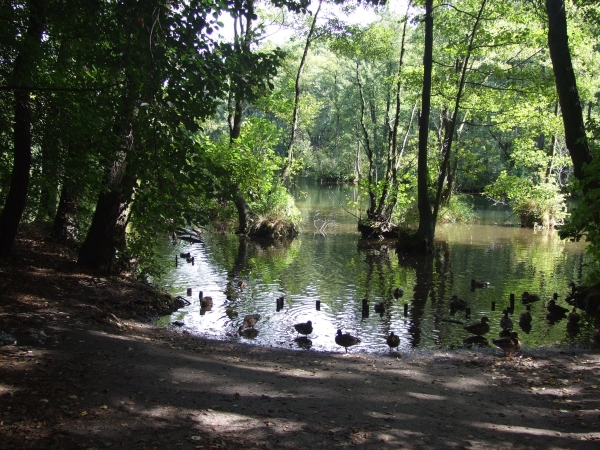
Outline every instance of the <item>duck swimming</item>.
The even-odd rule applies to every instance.
[[[201,291],[200,290],[199,296],[200,300],[201,308],[206,310],[212,308],[213,304],[213,300],[212,297],[208,296],[203,296],[203,292]]]
[[[532,317],[530,311],[531,307],[528,304],[526,307],[526,311],[520,313],[519,322],[520,325],[527,325],[531,324],[532,320]]]
[[[404,295],[404,290],[398,287],[394,289],[393,294],[394,298],[398,299]]]
[[[489,286],[491,284],[488,282],[477,281],[474,279],[472,279],[470,284],[472,288],[485,288]]]
[[[450,308],[456,310],[462,310],[466,309],[467,305],[466,301],[457,297],[457,295],[452,295],[450,299]]]
[[[249,314],[244,317],[244,319],[243,323],[240,327],[239,330],[243,330],[247,328],[251,328],[253,329],[255,324],[259,321],[261,316],[258,314]]]
[[[522,293],[521,299],[522,303],[526,304],[529,303],[535,302],[540,300],[540,296],[537,294],[530,294],[530,293],[526,291]]]
[[[485,316],[481,318],[481,322],[475,323],[465,327],[463,328],[475,335],[481,335],[485,334],[490,331],[488,330],[490,329],[489,324],[488,325],[489,319]]]
[[[547,307],[546,308],[549,313],[554,316],[564,316],[568,311],[568,309],[556,304],[555,300],[551,299],[548,303]]]

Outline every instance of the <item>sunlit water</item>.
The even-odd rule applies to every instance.
[[[340,351],[333,339],[338,328],[357,336],[363,341],[350,350],[380,353],[389,351],[384,338],[392,331],[401,338],[400,351],[417,348],[452,348],[462,346],[462,340],[470,335],[462,327],[488,316],[492,330],[485,336],[490,340],[499,335],[502,310],[509,305],[510,293],[517,294],[512,319],[525,347],[561,342],[590,342],[593,331],[591,318],[584,316],[578,334],[567,333],[566,319],[551,323],[546,318],[545,303],[555,292],[559,294],[559,304],[563,305],[569,282],[582,280],[585,270],[584,244],[561,241],[555,231],[538,231],[520,228],[504,220],[510,215],[507,211],[489,206],[476,211],[481,218],[480,223],[471,225],[439,225],[436,232],[438,251],[430,257],[398,254],[392,243],[360,241],[356,228],[358,211],[346,207],[348,201],[357,199],[357,187],[306,184],[296,190],[296,201],[305,218],[300,236],[289,244],[264,246],[239,240],[237,236],[206,233],[202,244],[191,244],[181,241],[174,245],[165,240],[161,247],[163,262],[168,269],[164,282],[171,293],[187,298],[192,304],[161,320],[162,325],[181,320],[188,332],[216,339],[240,341],[257,345],[330,351]],[[543,300],[532,304],[533,324],[528,334],[518,326],[519,313],[525,309],[520,300],[523,291],[539,294]],[[247,337],[237,334],[245,314],[260,313],[256,336]],[[449,300],[452,293],[467,301],[471,310],[470,318],[463,312],[450,313]],[[292,325],[309,320],[313,321],[314,331],[307,340],[296,341],[297,334]],[[200,308],[199,291],[213,298],[213,308],[207,312]],[[189,251],[195,258],[194,265],[180,261],[175,268],[175,255]],[[472,278],[490,282],[489,288],[472,290],[469,283]],[[362,298],[369,301],[369,316],[362,317]],[[384,302],[384,314],[374,313],[374,302]],[[404,288],[404,295],[396,300],[391,293],[397,287]],[[278,311],[276,298],[285,296],[283,308]],[[245,281],[248,285],[240,290],[238,281]],[[192,296],[186,296],[188,287],[192,289]]]

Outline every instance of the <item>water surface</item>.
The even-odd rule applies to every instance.
[[[590,342],[593,327],[586,316],[577,334],[567,333],[565,319],[550,323],[546,318],[545,302],[556,292],[562,306],[571,281],[579,283],[585,271],[583,244],[561,241],[556,231],[523,229],[516,226],[506,210],[481,202],[477,212],[481,223],[466,225],[439,225],[436,234],[437,252],[429,257],[397,253],[392,242],[362,242],[356,230],[357,217],[364,206],[354,209],[347,207],[348,201],[358,199],[357,187],[305,183],[296,189],[296,201],[305,219],[300,236],[289,244],[263,245],[240,240],[237,236],[207,233],[203,244],[178,243],[173,245],[166,241],[161,245],[162,262],[168,270],[165,280],[170,293],[188,298],[193,304],[162,320],[165,324],[179,319],[190,332],[215,339],[237,340],[258,345],[340,351],[333,340],[337,329],[354,334],[363,341],[350,351],[388,352],[385,337],[391,330],[401,338],[400,351],[415,348],[452,348],[463,345],[462,340],[470,335],[462,327],[488,316],[492,330],[485,336],[490,340],[500,333],[499,321],[512,293],[517,297],[512,320],[526,347],[560,342]],[[518,326],[519,313],[525,309],[519,298],[524,291],[539,294],[543,300],[532,304],[533,325],[528,334]],[[238,329],[245,314],[259,313],[262,317],[256,326],[258,334],[252,337],[239,336]],[[471,310],[470,318],[460,311],[451,316],[448,300],[454,294],[467,301]],[[297,341],[293,325],[308,320],[313,321],[314,331],[309,340]],[[202,311],[198,297],[199,290],[214,299],[211,311]],[[181,263],[175,268],[175,255],[189,251],[195,258],[194,264]],[[470,279],[490,282],[489,288],[471,290]],[[385,313],[375,313],[372,306],[377,302],[384,302]],[[365,297],[369,304],[369,316],[364,318],[361,302]],[[392,294],[396,286],[404,289],[404,295],[396,300]],[[277,311],[277,297],[285,296],[283,308]],[[187,288],[192,288],[192,297],[186,297]],[[240,289],[239,282],[247,285]]]

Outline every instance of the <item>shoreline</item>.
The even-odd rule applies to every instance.
[[[517,448],[596,449],[600,438],[600,353],[597,349],[541,347],[533,352],[526,348],[513,358],[503,358],[501,349],[471,350],[420,350],[394,355],[352,351],[326,352],[286,349],[195,337],[188,332],[164,329],[147,322],[148,317],[165,308],[167,298],[132,280],[78,271],[72,256],[62,248],[21,239],[15,256],[0,262],[0,330],[15,337],[19,344],[0,346],[0,450],[11,449],[234,449],[382,449],[449,449],[462,448],[495,449]]]

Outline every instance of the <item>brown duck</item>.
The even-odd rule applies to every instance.
[[[519,324],[523,325],[527,325],[531,324],[532,320],[532,317],[530,311],[531,308],[529,304],[526,307],[526,311],[520,313],[519,322]]]
[[[518,337],[518,335],[516,332],[512,332],[510,336],[505,337],[501,337],[491,340],[495,345],[504,351],[505,355],[507,354],[510,356],[521,349],[522,344]]]
[[[475,335],[481,335],[485,334],[490,331],[488,330],[490,329],[489,324],[488,325],[489,319],[486,317],[482,317],[480,322],[475,323],[465,327],[463,328]]]
[[[203,292],[201,290],[199,294],[201,309],[207,310],[211,309],[213,305],[213,301],[212,297],[208,296],[203,296]]]
[[[361,341],[358,337],[353,336],[348,333],[342,334],[342,330],[338,329],[335,338],[336,345],[337,344],[344,347],[347,354],[348,347],[359,344]]]
[[[568,311],[568,309],[556,304],[555,300],[551,299],[548,303],[547,307],[546,308],[549,313],[554,316],[564,316]]]
[[[456,310],[465,310],[467,306],[467,302],[464,300],[457,297],[457,295],[452,295],[450,299],[450,308]]]
[[[259,321],[261,316],[258,314],[249,314],[244,317],[244,319],[243,323],[240,327],[239,330],[243,330],[247,328],[251,328],[253,329],[255,324]]]
[[[395,335],[393,331],[392,331],[386,339],[387,344],[390,348],[390,352],[393,348],[398,348],[399,344],[400,344],[400,340],[399,336]]]
[[[521,299],[522,303],[526,304],[528,303],[532,303],[540,300],[540,296],[537,294],[530,294],[530,293],[526,291],[522,293]]]

